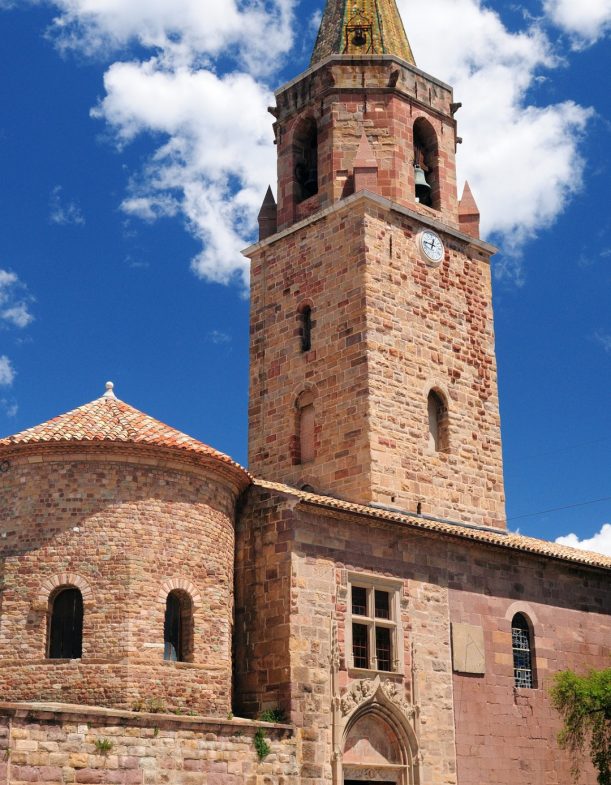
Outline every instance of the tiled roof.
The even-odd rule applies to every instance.
[[[102,397],[41,424],[0,440],[0,451],[17,445],[108,443],[161,447],[184,451],[208,459],[213,459],[242,472],[246,481],[249,475],[241,466],[224,454],[185,434],[166,425],[107,393]]]
[[[488,528],[469,527],[432,520],[345,501],[300,490],[286,485],[255,479],[254,483],[255,487],[277,492],[295,497],[304,503],[327,509],[331,512],[340,512],[403,525],[413,528],[447,535],[509,549],[594,567],[611,569],[611,557],[525,536],[499,529],[498,533]]]
[[[395,0],[327,0],[311,62],[311,66],[334,54],[388,54],[395,55],[415,66],[415,62]],[[355,44],[354,29],[359,26],[365,31],[365,40],[361,45]]]

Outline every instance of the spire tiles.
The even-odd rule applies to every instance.
[[[415,66],[415,61],[395,0],[327,0],[311,62],[311,66],[334,54],[388,54],[395,55]]]

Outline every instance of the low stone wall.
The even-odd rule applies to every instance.
[[[103,785],[298,785],[296,756],[297,746],[291,727],[238,719],[216,720],[207,718],[131,712],[57,704],[18,704],[0,703],[0,785],[19,785],[36,782],[58,785],[69,783],[95,783]],[[259,729],[263,730],[271,751],[263,760],[259,760],[255,747],[255,735]]]

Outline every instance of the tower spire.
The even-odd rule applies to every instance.
[[[387,54],[396,55],[414,66],[415,61],[395,0],[327,0],[311,62],[311,66],[334,54]]]

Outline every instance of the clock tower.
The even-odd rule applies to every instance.
[[[458,138],[455,115],[459,107],[449,86],[418,69],[394,0],[328,0],[309,69],[277,91],[272,113],[278,154],[277,203],[270,189],[260,212],[260,241],[246,251],[252,262],[249,433],[249,469],[260,477],[355,502],[392,507],[429,516],[503,528],[505,524],[503,477],[489,262],[494,248],[479,238],[479,213],[468,185],[458,200],[455,161]]]

